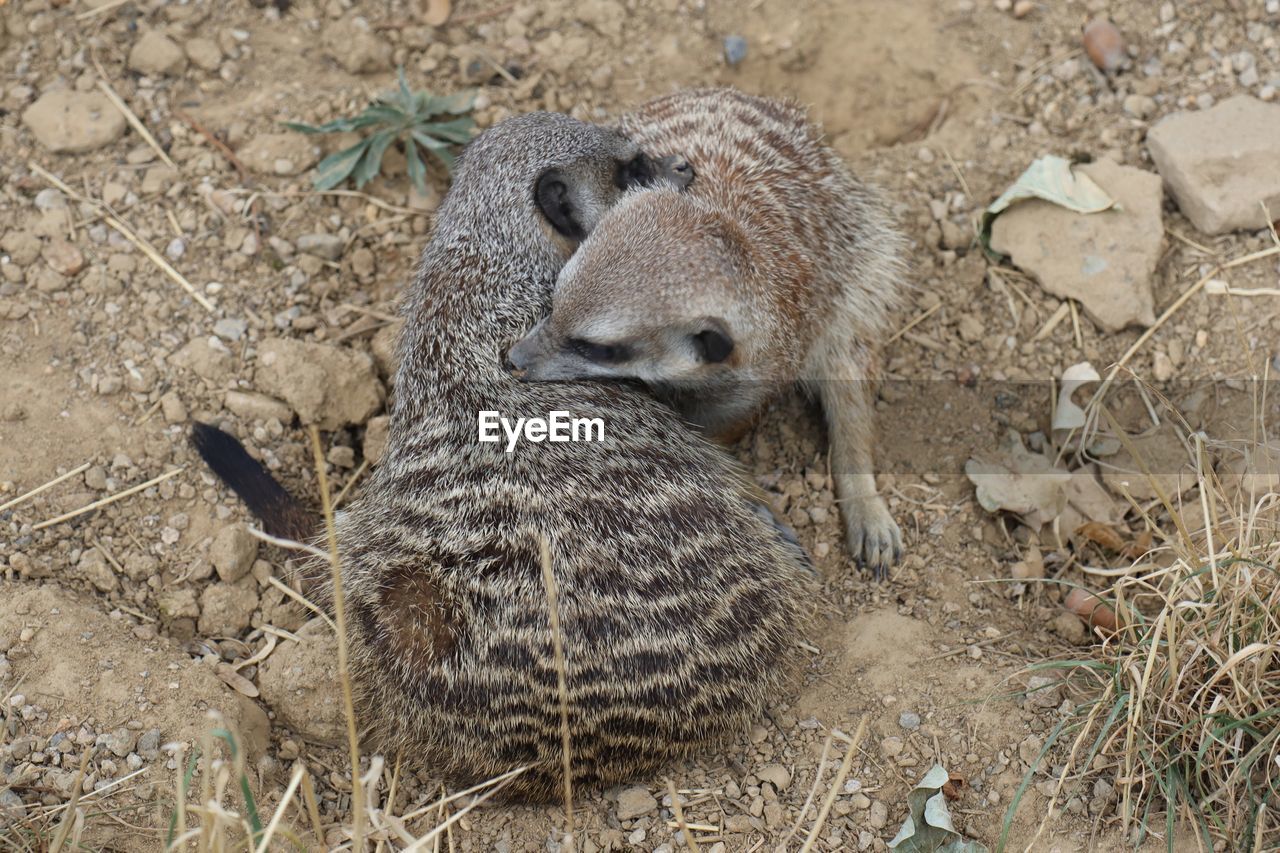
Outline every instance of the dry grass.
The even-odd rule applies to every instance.
[[[1117,578],[1107,597],[1120,623],[1114,634],[1099,633],[1099,641],[1079,660],[1046,663],[1035,669],[1067,669],[1087,698],[1051,732],[1040,757],[1057,747],[1066,753],[1065,767],[1039,831],[1044,832],[1067,785],[1103,778],[1115,784],[1119,824],[1131,843],[1162,837],[1170,850],[1194,842],[1199,849],[1273,850],[1280,846],[1280,495],[1268,488],[1257,494],[1257,479],[1245,478],[1243,487],[1219,480],[1214,464],[1239,451],[1239,445],[1214,444],[1189,429],[1185,438],[1199,481],[1201,511],[1192,513],[1164,493],[1149,513],[1134,503],[1135,514],[1164,540],[1155,550]],[[1103,408],[1102,417],[1133,453],[1132,444]],[[1006,818],[1004,841],[1020,796],[1032,779],[1029,773]],[[1259,416],[1259,439],[1266,434]],[[1162,508],[1170,520],[1154,516]]]

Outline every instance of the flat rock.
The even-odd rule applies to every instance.
[[[991,243],[993,250],[1012,257],[1015,264],[1035,275],[1045,289],[1056,296],[1078,300],[1090,317],[1105,331],[1116,331],[1134,324],[1148,326],[1155,321],[1151,278],[1162,249],[1163,233],[1161,206],[1163,197],[1160,176],[1138,169],[1122,166],[1106,159],[1078,167],[1117,201],[1117,208],[1094,214],[1079,214],[1039,199],[1020,202],[994,219]]]
[[[320,148],[309,138],[299,133],[290,131],[256,135],[237,151],[237,155],[247,168],[259,174],[290,176],[300,174],[313,166],[320,159]]]
[[[338,347],[279,338],[265,340],[259,347],[255,384],[259,390],[285,400],[305,424],[315,424],[322,430],[334,430],[345,426],[362,424],[381,407],[385,392],[377,377],[372,359],[364,353]]]
[[[230,352],[220,340],[215,337],[198,337],[191,340],[186,345],[169,357],[169,362],[176,366],[190,370],[206,380],[217,382],[225,378],[230,372],[232,365],[232,357]]]
[[[1147,134],[1148,148],[1160,174],[1180,209],[1202,233],[1214,235],[1245,229],[1261,229],[1268,226],[1261,205],[1266,204],[1273,217],[1280,216],[1280,104],[1266,103],[1248,95],[1237,95],[1207,110],[1175,113],[1158,122]]]
[[[249,421],[260,420],[265,422],[274,419],[286,424],[292,420],[292,410],[289,405],[273,397],[260,393],[235,390],[230,390],[225,394],[224,405],[229,411]]]
[[[185,69],[187,57],[182,48],[161,32],[154,30],[145,33],[135,43],[130,51],[128,59],[128,67],[141,73],[156,76],[176,74]]]
[[[337,235],[325,233],[314,233],[300,236],[296,241],[296,246],[298,251],[328,260],[335,261],[341,257],[345,244],[345,240]]]
[[[185,53],[191,62],[198,67],[206,71],[212,72],[218,69],[222,60],[222,53],[216,42],[209,38],[196,37],[187,41],[184,46]]]
[[[621,821],[631,820],[649,813],[657,808],[657,801],[646,788],[637,786],[625,789],[619,794],[616,817]]]
[[[54,153],[83,153],[109,144],[122,136],[126,127],[126,119],[101,92],[75,92],[67,90],[47,91],[23,113],[22,120],[43,147]]]
[[[304,643],[288,640],[281,643],[259,668],[258,683],[262,698],[276,713],[277,717],[294,732],[310,739],[331,743],[341,742],[345,732],[345,720],[337,669],[337,642],[331,630],[319,619],[313,619],[296,632]]]

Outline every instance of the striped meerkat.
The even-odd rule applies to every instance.
[[[556,794],[562,781],[561,707],[540,550],[545,541],[558,591],[574,784],[610,784],[635,778],[742,731],[783,678],[808,607],[813,577],[806,558],[762,512],[733,462],[642,389],[611,383],[524,384],[509,376],[502,359],[509,347],[548,307],[556,274],[591,223],[583,221],[584,188],[605,186],[639,155],[635,144],[614,133],[557,115],[535,114],[504,121],[477,138],[465,149],[406,300],[388,444],[384,457],[337,524],[353,671],[363,716],[380,748],[402,753],[455,784],[473,783],[530,764],[509,788],[518,797],[540,799]],[[477,416],[486,410],[514,417],[561,411],[604,421],[604,440],[592,443],[522,443],[513,448],[477,440]]]
[[[852,555],[880,574],[901,557],[901,533],[876,489],[872,466],[873,404],[870,383],[889,316],[904,291],[903,241],[879,195],[852,175],[799,106],[725,88],[684,91],[652,101],[621,119],[620,130],[649,151],[681,153],[697,175],[684,194],[660,188],[629,193],[604,219],[562,271],[553,296],[553,311],[510,351],[510,360],[526,380],[638,379],[711,434],[728,440],[742,432],[767,401],[798,380],[821,400],[830,427],[830,465]]]

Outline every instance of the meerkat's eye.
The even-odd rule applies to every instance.
[[[706,329],[691,336],[693,348],[699,359],[705,363],[720,363],[728,359],[734,349],[734,341],[725,333],[717,329]]]
[[[597,363],[616,363],[628,360],[630,356],[629,350],[625,346],[594,343],[580,339],[574,339],[569,342],[569,346],[579,355],[586,360]]]

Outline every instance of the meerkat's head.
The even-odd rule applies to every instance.
[[[681,157],[652,158],[621,133],[555,113],[530,113],[503,121],[472,141],[459,158],[454,183],[459,202],[466,204],[464,210],[454,212],[448,198],[440,214],[442,220],[481,218],[483,224],[494,221],[495,214],[534,209],[541,215],[526,220],[539,222],[536,238],[548,238],[564,258],[571,254],[629,188],[661,186],[683,188],[693,179],[693,171]]]
[[[741,298],[741,284],[751,268],[750,247],[736,225],[675,190],[659,188],[629,193],[596,228],[562,270],[553,294],[552,312],[511,349],[507,358],[519,377],[527,381],[599,379],[632,379],[655,385],[695,385],[717,380],[742,367],[750,357],[750,343],[740,336],[750,321],[750,302]]]

